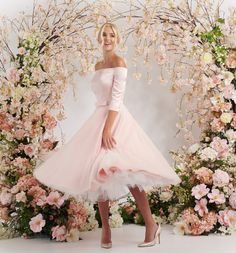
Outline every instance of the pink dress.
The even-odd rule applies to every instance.
[[[176,185],[181,182],[179,177],[166,161],[163,156],[144,131],[129,112],[123,102],[127,77],[127,68],[123,67],[115,67],[96,70],[91,81],[91,87],[96,97],[96,108],[89,118],[67,143],[57,150],[34,170],[33,175],[42,183],[48,186],[80,199],[88,200],[95,202],[98,200],[116,200],[127,195],[129,192],[128,186],[138,186],[141,190],[145,190],[145,187],[156,186]],[[115,148],[106,150],[102,146],[102,135],[104,126],[109,109],[118,112],[112,127],[112,134],[116,141]]]

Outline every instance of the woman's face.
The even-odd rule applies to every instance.
[[[103,31],[103,32],[102,36],[104,41],[103,50],[108,51],[110,51],[114,49],[115,47],[115,43],[116,39],[115,34],[110,26],[106,26]]]

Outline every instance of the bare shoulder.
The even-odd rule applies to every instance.
[[[101,68],[101,61],[98,61],[95,65],[95,70],[97,70]]]
[[[127,63],[126,65],[125,59],[119,56],[117,56],[115,60],[114,65],[117,67],[126,67],[127,69]]]

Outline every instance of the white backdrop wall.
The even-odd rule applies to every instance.
[[[128,47],[128,52],[125,56],[128,67],[128,74],[127,87],[124,102],[127,107],[133,116],[159,149],[167,160],[172,164],[171,158],[169,154],[169,150],[176,149],[181,146],[184,142],[182,137],[174,138],[175,134],[177,130],[176,125],[178,119],[176,111],[176,107],[177,95],[172,93],[168,90],[168,86],[159,83],[158,68],[157,66],[153,66],[152,76],[154,81],[149,85],[146,83],[145,78],[141,78],[138,82],[132,75],[133,70],[131,63],[131,58],[132,44],[129,40],[127,47]],[[73,97],[72,89],[69,89],[65,95],[64,101],[67,119],[60,123],[60,126],[66,135],[66,142],[74,135],[93,112],[95,108],[95,97],[91,91],[90,82],[94,73],[92,73],[83,78],[78,76],[77,80],[77,90],[78,98],[76,102]],[[33,0],[0,0],[0,16],[16,17],[19,11],[31,12]],[[225,0],[222,7],[226,15],[229,7],[236,5],[234,0]],[[40,3],[44,4],[48,1],[41,0]],[[59,134],[59,127],[55,132]],[[118,26],[123,24],[119,23]]]

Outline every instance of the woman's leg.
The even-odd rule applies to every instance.
[[[111,232],[109,224],[109,200],[105,200],[107,201],[98,201],[99,212],[100,214],[102,225],[102,235],[101,242],[103,243],[107,243],[111,242]]]
[[[154,238],[155,232],[157,228],[157,225],[152,216],[152,215],[147,197],[145,191],[140,191],[138,187],[136,186],[134,187],[129,187],[129,189],[135,199],[135,200],[140,211],[144,219],[146,228],[145,239],[144,241],[147,242],[152,241]]]

